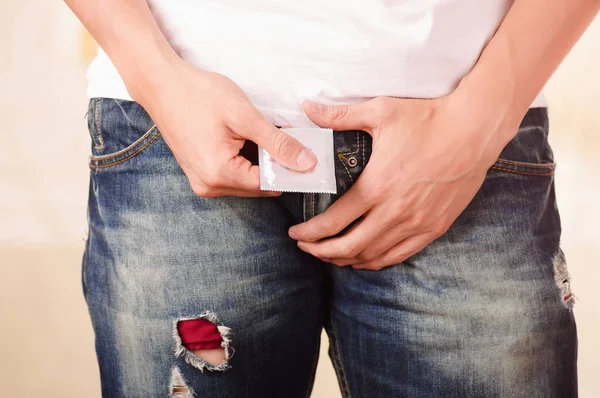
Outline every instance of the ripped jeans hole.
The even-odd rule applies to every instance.
[[[169,385],[169,393],[171,398],[193,398],[196,394],[189,388],[184,380],[180,370],[177,366],[173,366],[171,373],[171,377]]]
[[[554,273],[555,283],[559,289],[563,306],[569,309],[573,308],[576,299],[571,289],[571,278],[566,265],[566,260],[563,252],[560,250],[555,256],[553,260]]]
[[[202,371],[205,369],[215,371],[223,371],[229,368],[228,360],[232,357],[233,350],[230,346],[231,339],[230,338],[231,332],[230,328],[219,324],[217,316],[214,312],[208,311],[198,316],[192,317],[183,317],[174,321],[173,336],[176,342],[175,353],[176,357],[183,356],[186,362],[192,366]]]

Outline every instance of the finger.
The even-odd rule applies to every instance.
[[[369,132],[371,131],[371,123],[374,113],[371,106],[371,102],[369,101],[354,105],[323,105],[311,100],[305,100],[303,103],[303,110],[310,119],[320,127],[331,128],[338,131],[349,130],[363,130]]]
[[[258,197],[276,197],[281,196],[282,192],[272,191],[258,191],[260,192],[252,191],[247,191],[231,189],[221,189],[216,191],[208,197],[224,197],[228,196],[233,197],[260,198]]]
[[[320,214],[306,222],[291,227],[288,232],[289,236],[293,239],[306,242],[312,242],[335,235],[340,232],[358,218],[367,212],[372,206],[365,196],[362,187],[361,178],[339,199],[332,204],[325,212]]]
[[[399,264],[420,251],[436,238],[430,233],[413,236],[399,243],[376,259],[371,261],[353,265],[352,267],[356,269],[363,269],[378,270],[391,265]]]
[[[329,262],[339,265],[349,265],[362,263],[374,260],[378,258],[384,253],[399,243],[413,236],[418,235],[423,232],[417,232],[413,225],[407,225],[406,220],[400,220],[400,223],[387,230],[383,230],[379,235],[372,239],[372,243],[368,245],[364,250],[355,257],[351,258],[330,258]]]
[[[273,125],[254,107],[248,112],[249,116],[242,121],[237,118],[231,121],[231,129],[239,135],[254,142],[268,152],[270,156],[283,166],[296,171],[310,171],[317,165],[317,159],[313,152],[298,141]]]
[[[220,170],[217,176],[212,180],[206,176],[204,178],[204,183],[195,189],[196,193],[202,196],[210,197],[217,196],[243,196],[248,197],[271,196],[279,196],[280,193],[272,191],[264,191],[260,190],[259,170],[258,166],[254,165],[247,159],[239,155],[234,157],[224,166]]]
[[[196,194],[201,197],[206,198],[213,198],[226,196],[239,197],[249,197],[253,198],[260,197],[274,197],[281,196],[282,192],[272,191],[249,191],[237,189],[217,188],[213,188],[203,185],[193,189]]]
[[[390,211],[380,206],[369,211],[365,217],[342,236],[313,242],[298,241],[298,246],[300,249],[311,254],[316,257],[339,260],[334,264],[341,265],[355,264],[358,261],[348,262],[342,260],[355,260],[361,253],[369,248],[383,232],[389,228],[388,224],[392,221],[382,222]]]

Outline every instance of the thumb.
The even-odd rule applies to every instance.
[[[347,130],[365,130],[369,128],[369,119],[374,115],[368,110],[367,102],[354,105],[325,105],[306,99],[303,104],[304,111],[311,121],[323,128],[331,128],[338,131]]]
[[[278,163],[287,168],[297,171],[310,171],[317,165],[317,159],[313,152],[300,143],[298,140],[285,133],[285,131],[276,127],[265,118],[254,108],[249,118],[241,119],[239,123],[231,124],[228,126],[239,135],[252,141],[267,151],[272,158]]]
[[[258,145],[267,151],[272,158],[280,164],[287,168],[298,171],[310,171],[317,165],[317,159],[313,152],[291,136],[285,133],[284,129],[279,129],[273,126],[265,127],[266,128],[250,138]]]

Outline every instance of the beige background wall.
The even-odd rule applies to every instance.
[[[62,2],[43,0],[0,0],[0,397],[99,397],[99,377],[93,349],[93,334],[80,287],[80,261],[85,233],[88,139],[84,117],[85,58],[81,27]],[[579,300],[576,306],[580,340],[580,372],[581,398],[600,398],[600,342],[599,336],[600,315],[600,192],[600,21],[598,19],[548,85],[547,93],[551,103],[551,139],[558,162],[557,177],[557,193],[564,226],[563,246],[574,279],[573,288]],[[339,397],[333,372],[324,350],[313,397]]]

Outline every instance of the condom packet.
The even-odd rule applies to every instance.
[[[267,151],[259,147],[260,189],[266,191],[294,192],[303,193],[330,193],[335,194],[337,190],[336,185],[334,156],[333,133],[332,129],[316,128],[282,128],[282,131],[296,139],[315,154],[318,163],[313,170],[306,172],[294,171],[281,165],[271,158]]]

